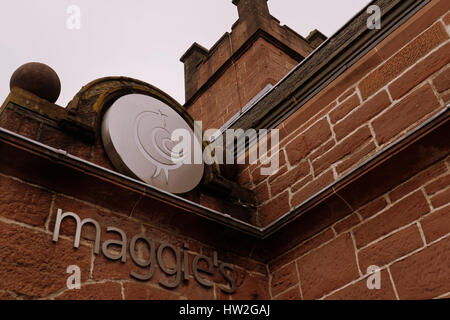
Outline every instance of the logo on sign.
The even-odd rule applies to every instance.
[[[106,152],[115,167],[124,171],[157,188],[176,194],[188,192],[197,186],[203,176],[204,166],[202,161],[198,162],[186,160],[198,150],[202,150],[201,143],[190,126],[177,111],[165,103],[150,96],[139,94],[130,94],[122,97],[113,103],[104,116],[102,126],[102,137]],[[188,139],[187,144],[190,149],[175,150],[180,141],[173,140],[172,134],[179,129],[189,133],[179,139]]]

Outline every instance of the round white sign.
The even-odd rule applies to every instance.
[[[187,122],[170,106],[155,98],[140,94],[128,94],[115,101],[105,114],[102,124],[102,138],[105,149],[110,159],[116,168],[134,176],[155,187],[169,192],[178,194],[188,192],[197,186],[202,178],[204,170],[204,164],[194,164],[194,154],[196,150],[202,150],[201,143]],[[180,131],[189,134],[180,136]]]

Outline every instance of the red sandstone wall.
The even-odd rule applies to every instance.
[[[70,136],[59,128],[56,123],[53,123],[47,119],[44,121],[36,119],[36,115],[25,112],[21,109],[11,108],[6,108],[0,115],[0,127],[4,128],[57,149],[62,149],[73,155],[99,165],[105,168],[114,170],[99,140],[94,146],[82,141],[78,138]]]
[[[287,211],[375,153],[443,108],[450,100],[450,69],[448,65],[450,58],[450,45],[448,38],[450,15],[447,11],[449,4],[444,1],[433,1],[329,86],[280,127],[285,133],[283,156],[288,158],[277,176],[264,179],[252,167],[244,172],[250,184],[258,190],[261,201],[260,222],[265,225],[280,215],[280,207]],[[450,159],[446,158],[422,171],[399,186],[360,208],[355,208],[353,213],[269,263],[271,297],[277,299],[428,299],[438,297],[448,297],[450,293],[450,262],[449,257],[450,241],[448,237],[450,233]],[[367,268],[370,264],[381,267],[381,290],[367,290]]]
[[[368,158],[381,150],[443,109],[450,100],[449,66],[450,58],[449,24],[450,18],[448,1],[433,1],[425,7],[344,73],[303,106],[287,120],[279,126],[281,139],[280,170],[272,176],[261,176],[259,165],[251,165],[242,170],[238,179],[241,184],[257,191],[260,204],[258,221],[261,226],[265,226],[298,205],[360,164]]]
[[[429,167],[394,189],[360,208],[356,208],[354,212],[312,238],[305,241],[283,255],[269,263],[271,298],[278,299],[428,299],[438,297],[449,296],[450,292],[450,205],[450,157]],[[367,277],[367,268],[371,265],[376,265],[381,268],[381,290],[368,290],[366,285]]]
[[[163,213],[153,212],[151,208],[137,205],[133,213],[113,211],[28,183],[17,178],[0,174],[0,282],[0,299],[190,299],[269,299],[266,265],[221,249],[215,249],[213,245],[183,236],[181,227],[174,225],[170,228],[160,221],[169,218]],[[157,266],[152,279],[147,282],[139,282],[130,277],[130,270],[144,274],[146,270],[141,269],[132,262],[129,255],[125,264],[118,261],[107,260],[102,253],[95,255],[93,251],[94,227],[88,226],[83,227],[80,247],[76,251],[73,247],[74,225],[73,220],[67,219],[62,222],[60,241],[53,243],[52,238],[57,208],[77,213],[81,219],[88,218],[96,220],[102,226],[102,241],[115,238],[110,234],[106,236],[106,227],[113,226],[122,229],[126,234],[129,242],[134,235],[144,234],[158,244],[164,242],[181,248],[187,242],[190,260],[197,254],[203,254],[211,258],[213,250],[218,250],[219,260],[233,264],[234,274],[238,287],[236,293],[230,296],[222,292],[217,285],[225,282],[216,269],[215,276],[205,276],[215,283],[213,288],[204,288],[191,277],[188,282],[184,281],[174,290],[163,289],[158,283],[158,279],[169,279]],[[78,265],[81,269],[82,286],[80,290],[68,290],[66,286],[67,277],[71,276],[65,272],[68,265]],[[167,266],[175,265],[171,254],[164,256]],[[146,259],[145,252],[137,250],[142,259]]]
[[[450,14],[444,14],[448,9],[448,1],[435,0],[428,5],[309,102],[281,126],[282,140],[281,171],[270,178],[261,177],[255,165],[241,172],[240,181],[257,190],[262,205],[259,212],[259,224],[266,225],[356,166],[364,160],[436,113],[450,100],[449,35]],[[268,263],[269,275],[265,264],[224,251],[218,253],[225,261],[234,264],[239,287],[232,299],[275,299],[358,298],[418,299],[448,296],[450,289],[449,231],[450,162],[448,158],[425,169],[399,186],[360,208],[355,208],[353,213]],[[193,279],[172,291],[162,289],[156,282],[161,275],[157,273],[149,283],[136,282],[129,277],[129,270],[136,268],[129,259],[126,264],[107,260],[101,255],[93,255],[91,228],[83,233],[81,246],[77,251],[73,249],[72,227],[69,221],[64,222],[61,239],[55,245],[51,240],[56,210],[60,207],[97,220],[105,227],[111,225],[124,229],[128,236],[143,232],[158,242],[167,242],[179,246],[187,241],[191,255],[198,253],[210,254],[213,249],[211,244],[182,236],[182,230],[161,225],[158,216],[148,215],[146,209],[137,207],[133,214],[113,211],[48,190],[13,177],[0,174],[0,292],[0,298],[169,299],[229,299],[216,286],[210,290],[204,289]],[[66,146],[68,152],[107,167],[101,145],[90,146],[69,137],[47,124],[28,119],[10,109],[0,120],[1,126],[55,147]],[[66,291],[66,266],[77,263],[81,268],[84,287],[79,291]],[[372,264],[380,266],[382,290],[368,291],[365,285],[367,266]],[[215,89],[218,97],[230,99],[232,86]],[[249,84],[248,97],[266,84],[242,81]],[[264,62],[260,65],[255,62],[260,72],[264,73]],[[214,121],[201,112],[204,121]],[[223,86],[228,83],[224,74]],[[284,72],[280,65],[280,79]]]

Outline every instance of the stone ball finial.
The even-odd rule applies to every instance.
[[[36,62],[30,62],[32,63],[27,63],[19,67],[12,75],[10,81],[10,89],[17,87],[28,91],[40,97],[53,103],[58,99],[61,89],[61,85],[60,80],[56,72],[52,68],[45,64]]]

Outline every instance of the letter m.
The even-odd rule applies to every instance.
[[[58,209],[55,224],[53,236],[53,242],[57,242],[59,238],[60,229],[62,221],[66,218],[69,217],[73,218],[76,222],[76,229],[74,243],[74,247],[78,249],[81,235],[81,230],[84,225],[89,223],[93,225],[96,229],[96,233],[94,247],[94,253],[97,254],[99,253],[100,245],[100,231],[101,233],[100,227],[97,221],[88,218],[81,221],[80,217],[76,214],[71,212],[67,212],[63,213],[61,209]]]

